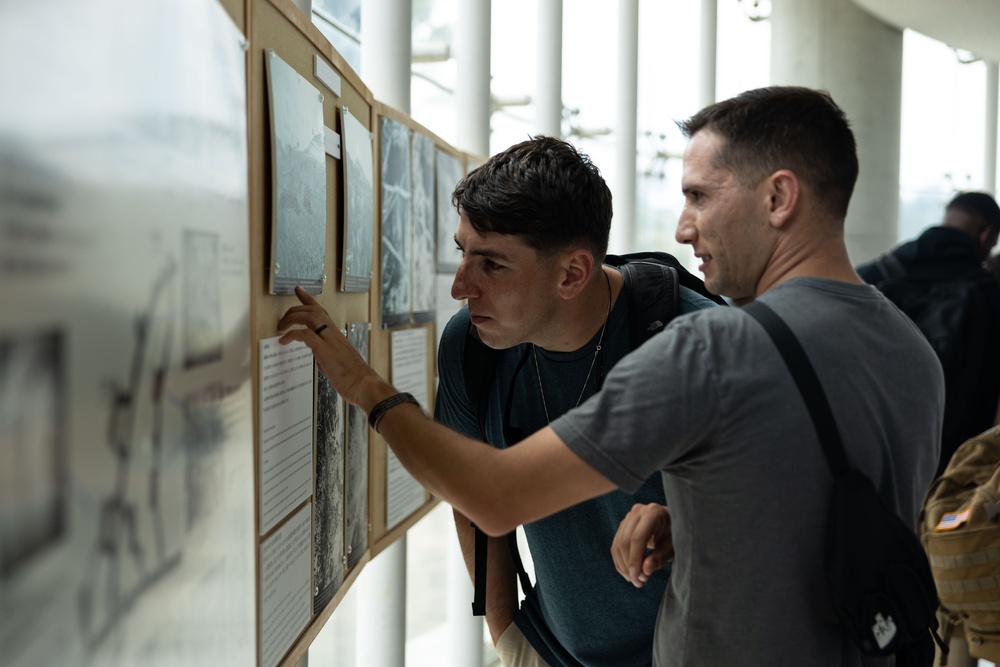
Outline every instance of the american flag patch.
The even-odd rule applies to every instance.
[[[971,512],[971,508],[967,508],[959,512],[951,513],[943,515],[941,519],[935,528],[936,531],[948,531],[957,528],[965,523],[968,519]]]

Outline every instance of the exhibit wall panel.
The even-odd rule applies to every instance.
[[[254,379],[257,540],[258,665],[296,665],[369,559],[370,436],[367,427],[353,431],[364,450],[357,459],[348,455],[348,408],[317,371],[307,348],[276,345],[280,315],[299,301],[290,288],[304,284],[342,330],[330,329],[322,335],[346,335],[349,329],[367,331],[372,322],[368,291],[343,291],[346,256],[345,242],[349,175],[365,176],[364,169],[347,174],[344,128],[348,113],[357,134],[371,133],[373,101],[370,91],[308,18],[292,2],[253,0],[250,13],[249,92],[251,298],[254,305],[251,338]],[[351,523],[362,535],[352,540],[347,531],[349,498],[363,493],[363,519]],[[354,201],[355,214],[368,210],[368,233],[374,232],[374,196],[369,182],[367,203]]]
[[[413,393],[427,412],[432,413],[436,372],[436,351],[433,321],[417,323],[413,313],[414,273],[415,255],[433,261],[433,235],[429,246],[416,244],[424,250],[414,250],[414,209],[414,184],[427,179],[426,169],[430,168],[430,184],[434,183],[432,167],[413,166],[413,137],[422,137],[437,145],[445,142],[404,113],[376,100],[374,121],[376,216],[377,223],[374,279],[371,294],[374,323],[372,331],[372,354],[376,371],[402,389]],[[416,483],[400,466],[383,439],[374,435],[371,461],[372,477],[372,556],[376,555],[398,539],[436,504],[437,500]]]

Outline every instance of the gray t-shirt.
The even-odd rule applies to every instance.
[[[823,570],[825,528],[832,478],[804,403],[776,348],[760,324],[737,308],[716,308],[681,317],[614,368],[600,393],[551,425],[575,453],[621,488],[633,489],[657,469],[663,474],[676,554],[668,589],[660,608],[654,651],[654,665],[780,665],[841,666],[885,663],[865,662],[835,624],[827,600]],[[944,393],[941,369],[929,345],[912,323],[872,287],[814,278],[794,278],[760,297],[785,320],[805,349],[828,396],[851,462],[873,480],[884,500],[913,525],[936,465]]]

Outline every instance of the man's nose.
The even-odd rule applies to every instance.
[[[469,279],[470,270],[464,258],[460,263],[452,283],[451,292],[452,298],[459,301],[471,298],[476,296],[472,283]]]
[[[675,232],[675,240],[679,243],[689,244],[693,242],[696,235],[694,226],[686,215],[682,212],[677,224]]]

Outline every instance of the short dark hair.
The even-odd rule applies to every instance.
[[[493,232],[520,236],[530,246],[547,255],[568,248],[574,244],[582,244],[593,253],[596,261],[603,261],[607,251],[612,213],[611,193],[599,170],[588,157],[566,141],[548,136],[536,136],[496,154],[461,180],[453,191],[452,203],[460,214],[465,214],[474,228],[480,233]]]
[[[827,92],[803,87],[768,87],[749,91],[706,107],[678,125],[688,139],[701,130],[716,132],[726,140],[716,159],[715,167],[731,171],[740,184],[751,185],[780,169],[790,169],[805,183],[829,213],[840,219],[845,218],[859,170],[855,139],[845,114]]]
[[[965,192],[957,195],[946,206],[946,211],[959,210],[971,215],[980,217],[984,223],[994,228],[1000,228],[1000,207],[994,198],[990,194],[982,192]]]

